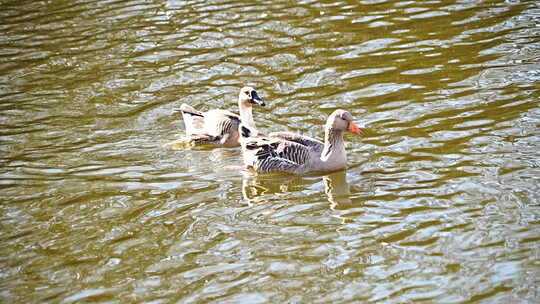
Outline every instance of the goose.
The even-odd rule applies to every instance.
[[[220,109],[212,109],[206,112],[199,111],[187,104],[182,104],[179,110],[182,114],[185,125],[187,139],[190,143],[197,144],[208,144],[229,147],[239,146],[239,126],[241,122],[250,129],[257,133],[252,112],[252,105],[256,104],[261,106],[265,106],[265,102],[259,96],[257,92],[251,87],[246,87],[241,88],[238,98],[238,103],[240,115],[235,114],[229,111]]]
[[[335,171],[346,167],[346,152],[342,134],[346,131],[359,135],[363,133],[353,121],[353,116],[345,110],[337,109],[328,117],[325,127],[325,133],[324,142],[310,137],[289,132],[277,132],[271,133],[267,136],[262,136],[251,130],[249,126],[240,123],[240,140],[244,162],[247,169],[253,169],[258,172],[284,172],[298,174],[304,174],[319,171]]]

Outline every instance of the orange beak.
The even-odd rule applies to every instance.
[[[362,134],[362,132],[354,122],[350,122],[348,127],[347,130],[347,131],[358,135]]]

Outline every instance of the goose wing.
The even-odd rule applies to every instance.
[[[303,135],[290,132],[273,132],[268,135],[270,137],[280,138],[289,141],[295,142],[302,145],[315,148],[320,149],[322,150],[324,146],[324,143],[318,140],[308,136]]]
[[[298,143],[277,138],[261,137],[255,137],[243,142],[244,158],[248,160],[247,166],[251,166],[256,170],[262,172],[268,172],[277,171],[294,173],[300,170],[302,166],[308,163],[310,159],[310,151],[309,147],[302,145]]]
[[[216,136],[223,136],[227,134],[231,134],[237,132],[241,121],[239,116],[229,111],[223,110],[210,110],[205,114],[204,125],[204,130],[209,134]]]
[[[215,109],[204,112],[199,111],[192,107],[186,104],[182,104],[180,108],[186,128],[186,134],[192,143],[224,145],[238,145],[238,127],[240,123],[240,117],[230,111]]]

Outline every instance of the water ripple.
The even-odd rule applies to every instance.
[[[131,302],[309,303],[346,302],[538,302],[535,258],[539,256],[538,138],[538,5],[525,1],[433,1],[429,2],[370,0],[276,2],[255,4],[235,1],[88,1],[73,2],[4,2],[0,11],[0,126],[1,154],[0,185],[5,200],[0,206],[2,299],[19,303],[105,301],[121,298]],[[367,132],[363,138],[346,135],[349,170],[314,176],[246,175],[224,169],[241,163],[238,149],[211,149],[173,150],[163,145],[183,134],[184,125],[172,110],[184,102],[203,109],[226,108],[236,111],[237,89],[245,84],[254,86],[269,105],[255,110],[255,118],[262,131],[290,130],[322,139],[325,117],[336,108],[347,108]]]

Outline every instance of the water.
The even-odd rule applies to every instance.
[[[533,1],[269,1],[2,1],[0,5],[0,114],[1,121],[0,302],[25,303],[78,303],[82,302],[141,303],[540,303],[540,198],[539,194],[540,93],[540,6]],[[242,84],[254,86],[269,105],[254,114],[261,131],[291,130],[322,139],[324,119],[336,108],[348,109],[367,133],[364,137],[346,136],[349,170],[322,176],[249,175],[223,168],[241,164],[239,149],[173,150],[163,145],[182,136],[184,125],[174,111],[183,101],[199,108],[230,108],[236,111],[236,95]]]

